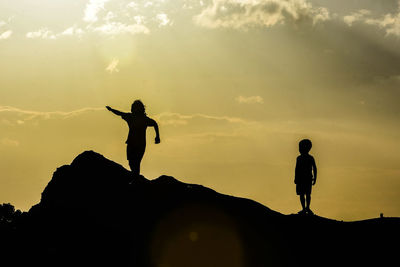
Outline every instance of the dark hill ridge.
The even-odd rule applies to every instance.
[[[132,179],[130,172],[119,165],[92,151],[86,151],[75,158],[71,164],[58,168],[43,192],[40,203],[34,206],[5,230],[7,246],[1,249],[18,265],[35,264],[42,266],[94,266],[98,265],[123,266],[185,267],[208,266],[228,267],[243,266],[327,266],[340,265],[382,263],[393,263],[397,261],[397,245],[400,235],[400,218],[386,218],[355,222],[341,222],[316,216],[283,215],[251,200],[221,194],[200,185],[187,184],[165,175],[151,181],[144,178]]]

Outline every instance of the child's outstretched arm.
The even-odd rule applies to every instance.
[[[125,113],[114,109],[109,106],[106,106],[107,109],[113,113],[119,116],[123,116]]]
[[[160,138],[158,125],[155,120],[149,118],[149,120],[148,125],[152,127],[154,127],[154,128],[156,135],[155,139],[155,143],[158,144],[160,143]]]
[[[312,165],[313,169],[313,183],[311,184],[315,185],[317,178],[317,169],[316,164],[314,158],[313,161],[313,167]]]

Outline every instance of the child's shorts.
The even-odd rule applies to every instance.
[[[296,194],[298,195],[311,194],[312,188],[312,182],[308,182],[310,183],[302,183],[296,184]]]

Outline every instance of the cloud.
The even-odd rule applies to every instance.
[[[269,27],[279,24],[283,24],[287,22],[298,22],[310,20],[313,24],[330,19],[329,11],[324,7],[315,8],[307,0],[213,0],[211,5],[207,6],[202,12],[194,17],[194,21],[197,25],[209,28],[222,28],[245,29],[256,26]]]
[[[14,114],[19,116],[17,121],[16,119],[17,124],[23,124],[27,121],[37,119],[41,119],[45,120],[55,118],[60,119],[65,119],[81,115],[90,112],[105,111],[105,107],[87,107],[75,110],[69,111],[42,111],[28,110],[10,106],[0,106],[0,116],[3,114]],[[152,116],[165,125],[182,125],[186,124],[191,120],[197,119],[218,122],[223,122],[235,124],[242,124],[246,125],[253,122],[238,117],[224,116],[216,116],[199,113],[191,114],[184,114],[172,112],[164,112]],[[3,123],[10,124],[10,120],[2,118]]]
[[[240,137],[247,136],[248,128],[256,129],[260,129],[260,122],[254,121],[232,116],[217,116],[199,113],[191,114],[185,114],[169,112],[163,112],[151,116],[163,127],[168,128],[179,127],[179,137],[185,136],[189,138],[202,138],[207,140],[224,136],[235,137]],[[27,127],[30,125],[36,125],[44,121],[50,121],[53,123],[61,120],[74,118],[93,112],[99,116],[103,116],[99,112],[106,112],[106,108],[92,108],[90,107],[66,112],[62,111],[48,111],[46,112],[22,109],[9,106],[0,106],[0,121],[8,127]]]
[[[53,40],[57,38],[55,34],[50,30],[47,28],[42,28],[37,31],[29,32],[26,35],[26,37],[30,39],[35,39],[39,38],[44,39],[51,39]]]
[[[204,114],[199,113],[187,115],[188,114],[184,114],[169,112],[164,112],[154,116],[156,118],[161,121],[162,124],[187,125],[189,120],[198,119],[204,119],[216,121],[222,121],[230,123],[234,123],[245,124],[249,122],[239,117],[221,116],[215,116]]]
[[[71,23],[75,26],[67,28],[63,31],[45,27],[35,31],[29,31],[25,36],[30,39],[57,39],[62,36],[72,36],[81,37],[88,34],[98,34],[102,37],[105,36],[149,34],[152,29],[174,25],[174,20],[185,23],[194,23],[199,26],[210,28],[222,28],[245,29],[252,27],[270,27],[278,24],[307,22],[314,24],[331,19],[329,11],[323,7],[315,7],[307,0],[209,0],[205,1],[183,0],[172,1],[160,0],[145,1],[113,0],[88,0],[80,6],[80,19]],[[170,14],[166,14],[166,10],[170,10]]]
[[[119,72],[119,69],[117,67],[119,63],[119,60],[115,58],[113,59],[112,60],[105,70],[110,73],[117,72]]]
[[[126,7],[131,8],[135,10],[137,10],[139,5],[135,2],[131,2],[127,4]]]
[[[0,40],[2,40],[9,39],[13,33],[13,31],[8,29],[9,30],[3,30],[2,34],[0,31]],[[0,21],[0,28],[1,28],[5,27],[8,23],[5,21]],[[9,18],[8,21],[9,21],[13,18]]]
[[[138,34],[150,34],[149,26],[153,26],[146,23],[145,18],[150,16],[153,23],[157,22],[159,26],[165,26],[171,24],[170,20],[166,14],[157,11],[164,2],[165,1],[155,1],[158,3],[154,3],[150,1],[138,1],[132,2],[122,5],[122,1],[98,0],[90,0],[85,9],[83,21],[90,23],[87,27],[88,32],[98,33],[102,35],[114,36],[117,35],[129,34],[133,35]],[[151,7],[150,12],[144,11],[147,7]],[[105,4],[109,2],[111,3],[105,7]],[[135,23],[131,23],[133,19]]]
[[[169,140],[173,139],[181,141],[186,138],[188,138],[193,141],[198,140],[190,145],[200,142],[202,143],[207,142],[213,142],[221,138],[243,138],[249,135],[250,132],[255,132],[248,129],[260,129],[260,122],[232,116],[219,116],[204,114],[203,113],[187,114],[168,112],[164,112],[153,116],[152,116],[165,130],[171,133],[176,132],[172,135],[168,135]]]
[[[168,15],[164,13],[161,13],[156,15],[156,18],[159,22],[159,27],[170,25],[172,25],[172,23],[168,17]]]
[[[147,34],[151,31],[145,26],[141,24],[132,24],[128,25],[120,22],[109,22],[107,23],[97,27],[93,28],[93,31],[96,32],[106,35],[115,35],[124,34],[128,33],[133,35],[142,33],[143,34]]]
[[[37,31],[33,31],[26,33],[26,37],[29,39],[42,39],[55,40],[59,38],[60,37],[74,36],[81,37],[85,34],[85,31],[75,25],[65,29],[64,31],[57,33],[55,33],[47,28],[42,28]]]
[[[60,37],[74,36],[80,38],[87,34],[99,34],[102,36],[112,36],[125,34],[129,34],[133,35],[138,34],[148,34],[150,31],[148,27],[144,24],[145,20],[145,16],[141,15],[140,12],[133,12],[131,9],[121,5],[124,1],[98,0],[89,0],[84,7],[82,20],[74,22],[73,26],[69,27],[62,31],[54,31],[53,29],[46,27],[41,28],[36,31],[30,31],[25,34],[28,39],[49,39],[54,40]],[[157,17],[153,14],[152,22],[156,21],[161,25],[166,25],[170,22],[168,16],[164,15]],[[0,27],[6,23],[0,20]],[[131,7],[133,2],[127,5]]]
[[[171,125],[175,126],[186,125],[188,124],[188,121],[184,119],[169,119],[163,118],[161,123],[163,124],[161,125]]]
[[[264,99],[260,96],[251,96],[247,97],[243,96],[239,96],[235,98],[236,101],[241,104],[243,103],[246,104],[253,104],[257,103],[258,104],[262,104],[264,103]]]
[[[62,32],[59,34],[57,35],[66,36],[79,36],[79,37],[83,35],[85,32],[80,28],[79,28],[75,25],[73,26],[72,26],[66,29]]]
[[[349,15],[343,17],[344,22],[349,26],[353,26],[353,23],[358,22],[368,25],[376,26],[384,30],[388,36],[389,35],[400,36],[400,1],[398,1],[398,8],[395,13],[388,13],[382,16],[377,18],[372,16],[372,12],[370,10],[362,9]]]
[[[0,115],[3,113],[8,113],[15,114],[20,116],[16,123],[22,124],[26,121],[37,119],[48,119],[56,117],[64,119],[72,117],[89,112],[96,111],[100,111],[105,109],[103,108],[98,108],[88,107],[66,112],[64,111],[51,111],[47,112],[22,109],[10,106],[0,106]]]
[[[380,28],[385,30],[387,35],[391,35],[400,36],[400,10],[399,13],[392,15],[394,14],[387,14],[383,17],[379,19],[366,19],[365,22],[366,24],[378,26]]]
[[[109,2],[111,0],[89,0],[89,2],[86,6],[85,10],[84,11],[84,15],[83,20],[87,22],[94,22],[98,21],[98,16],[97,16],[100,11],[105,9],[104,7],[105,3]]]
[[[366,9],[362,9],[355,12],[354,12],[349,15],[343,17],[344,22],[349,26],[352,26],[353,23],[361,20],[366,16],[371,14],[371,11]]]
[[[8,30],[0,34],[0,40],[4,40],[9,38],[12,34],[13,32],[10,30]]]
[[[98,33],[102,35],[106,35],[113,36],[123,34],[147,34],[151,31],[147,27],[139,23],[133,24],[126,24],[119,22],[111,22],[109,21],[101,25],[93,27],[93,26],[88,25],[85,31],[75,25],[68,28],[61,32],[55,34],[55,33],[47,28],[42,28],[37,31],[28,32],[26,35],[27,38],[32,39],[49,39],[53,40],[57,39],[61,36],[73,36],[82,37],[85,33],[90,32]],[[139,17],[135,17],[135,21],[139,19]]]

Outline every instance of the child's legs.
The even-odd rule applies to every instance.
[[[306,208],[309,209],[311,200],[311,194],[306,194]]]
[[[140,173],[140,160],[139,162],[136,158],[135,160],[129,160],[129,165],[134,176],[138,176]]]
[[[303,210],[306,208],[305,203],[305,198],[304,194],[300,194],[300,200]]]
[[[129,165],[133,174],[136,176],[140,175],[140,166],[143,155],[143,153],[134,153],[130,159],[129,160]]]
[[[144,154],[145,150],[145,146],[132,146],[128,145],[127,150],[127,155],[130,167],[132,172],[135,176],[139,176],[140,174],[140,164]]]

